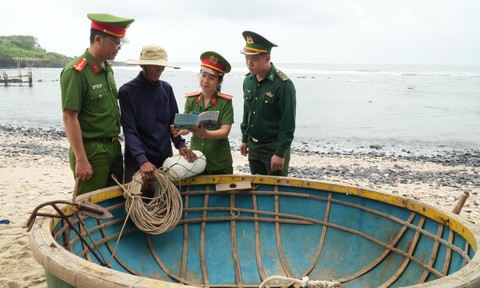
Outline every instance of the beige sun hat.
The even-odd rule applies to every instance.
[[[147,65],[154,65],[174,68],[175,69],[180,69],[180,67],[173,66],[168,63],[168,56],[165,50],[161,47],[157,45],[153,44],[148,44],[143,47],[138,60],[133,59],[129,59],[124,62],[128,64]]]

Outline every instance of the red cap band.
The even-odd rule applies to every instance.
[[[91,28],[95,29],[119,38],[123,38],[124,37],[126,33],[126,29],[120,26],[119,26],[92,21],[91,26]]]
[[[224,74],[226,70],[226,66],[225,68],[222,64],[218,63],[220,62],[214,63],[208,58],[206,58],[202,60],[202,66],[203,66],[216,70],[221,73]]]

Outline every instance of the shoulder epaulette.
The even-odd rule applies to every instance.
[[[218,93],[217,96],[224,99],[229,100],[230,100],[234,97],[233,96],[228,94],[222,93]]]
[[[276,74],[282,81],[286,81],[289,80],[288,76],[285,75],[281,70],[277,69],[276,70]]]
[[[185,96],[186,97],[199,96],[202,92],[200,91],[196,91],[198,92],[194,92],[186,93]]]
[[[81,72],[88,63],[87,59],[85,58],[81,58],[83,59],[80,59],[77,63],[73,65],[73,69],[74,69],[80,72],[80,70]]]

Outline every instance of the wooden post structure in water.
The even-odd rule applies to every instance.
[[[14,57],[13,60],[16,60],[17,64],[18,74],[19,75],[13,76],[8,75],[6,71],[4,70],[2,74],[4,86],[6,87],[13,83],[17,83],[21,85],[24,83],[28,83],[30,87],[33,86],[33,75],[32,70],[33,64],[36,60],[37,59],[29,58],[24,58]],[[25,67],[27,70],[27,74],[22,75],[22,62],[25,62]],[[27,77],[27,81],[23,81],[22,77]]]

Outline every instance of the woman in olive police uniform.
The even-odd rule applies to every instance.
[[[123,163],[121,145],[117,137],[120,132],[120,114],[117,99],[117,89],[112,68],[107,60],[114,60],[122,44],[121,39],[125,37],[126,29],[135,19],[123,18],[107,14],[88,14],[87,16],[91,21],[90,46],[81,56],[77,57],[67,64],[61,73],[60,79],[64,125],[70,145],[69,154],[70,165],[75,178],[79,180],[77,195],[116,184],[110,175],[114,174],[121,182],[123,175]]]
[[[234,121],[234,114],[231,100],[233,96],[219,92],[223,80],[223,76],[231,70],[229,62],[221,55],[212,51],[208,51],[201,54],[201,69],[199,75],[199,83],[202,91],[187,94],[185,104],[184,113],[200,113],[204,111],[218,111],[220,112],[217,124],[213,127],[192,127],[187,130],[180,130],[172,126],[172,133],[184,135],[192,132],[190,147],[191,150],[198,150],[204,153],[207,163],[203,175],[226,174],[233,174],[233,163],[228,136]]]
[[[251,174],[274,175],[287,176],[290,157],[290,148],[294,137],[296,105],[296,92],[293,82],[270,62],[271,48],[277,46],[260,35],[250,31],[243,32],[246,43],[241,53],[245,55],[245,61],[250,73],[246,75],[243,83],[244,101],[243,119],[241,124],[242,140],[240,148],[241,154],[248,157]]]

